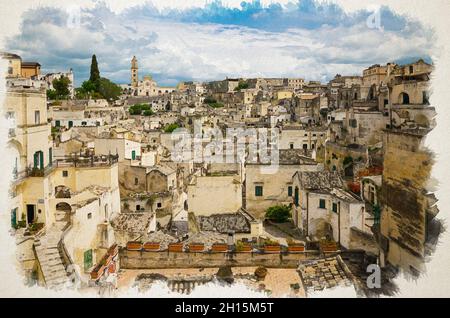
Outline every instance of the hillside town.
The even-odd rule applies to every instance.
[[[228,78],[207,82],[185,81],[174,87],[160,86],[147,70],[139,68],[139,57],[130,57],[130,84],[117,85],[100,76],[96,55],[92,57],[90,79],[78,88],[70,65],[59,73],[42,74],[39,61],[28,62],[17,54],[2,52],[2,58],[8,62],[4,114],[9,120],[9,147],[13,156],[10,193],[11,234],[16,242],[18,268],[28,286],[37,285],[56,290],[64,288],[93,289],[113,294],[122,287],[136,286],[143,289],[161,279],[174,291],[188,293],[198,286],[218,279],[228,283],[242,281],[255,288],[273,295],[289,294],[299,296],[337,286],[353,286],[360,295],[390,292],[383,289],[399,271],[417,277],[425,272],[425,259],[432,254],[441,230],[434,192],[436,186],[430,178],[433,156],[424,146],[426,136],[435,126],[435,108],[430,104],[429,81],[434,66],[421,59],[406,65],[391,63],[371,65],[356,75],[339,74],[327,83],[305,80],[307,73],[295,78]],[[366,286],[367,267],[375,263],[382,271],[382,286],[379,291]]]

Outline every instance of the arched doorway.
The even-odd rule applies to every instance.
[[[10,149],[12,156],[13,160],[12,165],[12,172],[15,179],[18,175],[18,173],[22,171],[22,167],[26,166],[26,163],[24,163],[24,158],[22,158],[22,147],[20,143],[14,140],[13,140],[8,143],[8,148]]]
[[[371,100],[375,100],[376,98],[376,91],[377,89],[375,84],[371,86],[369,90],[368,99]]]
[[[402,92],[399,96],[398,100],[399,104],[401,104],[405,105],[410,104],[410,99],[408,94],[404,92]]]
[[[333,229],[330,223],[325,220],[321,218],[312,221],[311,224],[309,234],[313,236],[315,236],[315,238],[319,240],[323,239],[327,239],[328,240],[333,239]]]
[[[70,217],[71,209],[72,211],[71,205],[66,202],[60,202],[56,204],[56,211],[55,220],[58,222],[68,222]]]

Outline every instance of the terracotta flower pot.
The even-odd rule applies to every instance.
[[[279,245],[268,245],[264,246],[264,249],[263,249],[265,253],[280,253],[281,251],[281,246]]]
[[[128,249],[126,250],[136,251],[140,251],[142,248],[142,243],[138,242],[128,242],[126,248]]]
[[[305,251],[305,247],[304,245],[296,244],[292,244],[294,245],[289,245],[288,248],[288,252],[291,253],[298,253],[303,252]]]
[[[170,252],[183,252],[183,244],[181,243],[170,243],[168,246],[169,253]]]
[[[145,242],[143,246],[144,250],[149,251],[158,251],[160,248],[160,243],[156,243],[148,242],[146,244]]]
[[[192,252],[203,252],[204,250],[204,244],[197,244],[191,243],[193,244],[189,244],[189,251]]]
[[[212,251],[215,252],[227,252],[228,250],[228,246],[225,244],[213,244],[212,247]]]

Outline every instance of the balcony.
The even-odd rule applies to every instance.
[[[76,157],[67,157],[59,158],[55,160],[45,168],[29,167],[19,172],[17,170],[13,170],[14,182],[18,182],[28,177],[45,177],[49,175],[55,168],[72,167],[108,167],[118,162],[118,155],[93,156],[88,157],[74,156]]]

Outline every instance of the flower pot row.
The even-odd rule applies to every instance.
[[[184,243],[170,243],[168,246],[168,251],[171,252],[205,252],[205,245],[202,243],[192,243],[188,244],[186,249]],[[160,251],[161,246],[160,243],[150,242],[145,243],[137,242],[128,242],[126,246],[127,250],[134,251],[139,251],[143,250],[148,251]],[[260,250],[265,253],[282,253],[282,247],[283,246],[279,245],[272,244],[263,246]],[[225,253],[229,251],[229,247],[227,244],[219,243],[214,243],[211,248],[211,252],[220,253]],[[305,251],[305,246],[301,244],[292,244],[287,246],[287,252],[292,253],[299,253]],[[253,247],[249,244],[245,244],[236,246],[236,251],[239,252],[249,253],[253,251]],[[331,246],[327,248],[333,251],[337,250],[337,248],[332,249]]]

